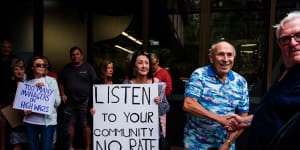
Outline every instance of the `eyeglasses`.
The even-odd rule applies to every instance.
[[[285,45],[290,43],[291,42],[291,38],[293,38],[298,42],[300,42],[300,32],[286,36],[281,37],[278,39],[278,43],[281,45]]]
[[[34,67],[38,67],[45,68],[49,65],[45,64],[37,63],[39,64],[34,64]]]

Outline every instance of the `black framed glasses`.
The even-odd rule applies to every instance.
[[[34,64],[34,67],[47,68],[48,65],[46,64],[36,63],[38,64]]]
[[[278,39],[278,43],[281,45],[285,45],[290,43],[291,42],[291,38],[293,38],[298,42],[300,42],[300,32],[297,32],[297,33],[286,36],[281,37]]]

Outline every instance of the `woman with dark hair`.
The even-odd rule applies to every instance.
[[[129,69],[129,79],[123,81],[125,82],[122,83],[129,84],[149,84],[156,83],[160,82],[158,78],[154,77],[153,76],[152,69],[152,65],[150,55],[149,53],[142,51],[136,51],[136,52],[132,54],[131,59],[129,63],[130,68]],[[158,95],[155,99],[155,101],[159,106],[159,114],[162,115],[166,114],[169,110],[169,105],[166,99],[161,99]]]
[[[55,78],[46,75],[47,66],[44,58],[37,56],[33,57],[29,65],[28,79],[24,82],[35,85],[38,87],[45,87],[50,88],[54,90],[54,97],[55,99],[53,105],[48,107],[52,107],[52,112],[49,114],[43,114],[32,112],[32,110],[25,110],[24,122],[27,132],[29,145],[31,150],[52,150],[53,144],[53,138],[57,123],[57,109],[60,104],[61,100],[60,96],[57,82]]]
[[[96,80],[97,84],[113,84],[113,78],[114,66],[112,61],[108,59],[104,59],[100,65],[100,68],[97,81]]]
[[[120,83],[119,81],[115,80],[113,76],[114,70],[114,66],[112,61],[108,59],[104,59],[101,63],[100,65],[100,69],[95,71],[98,73],[98,77],[97,78],[93,83],[94,84],[116,84]],[[94,107],[92,105],[92,101],[89,101],[88,107],[91,109],[89,109],[92,116],[94,115],[96,111]],[[89,118],[90,125],[92,126],[91,122],[91,118]],[[90,99],[92,99],[92,96],[91,94]],[[92,94],[92,91],[91,93]]]
[[[131,59],[129,63],[129,80],[135,82],[135,80],[144,80],[142,81],[136,81],[141,83],[146,82],[153,83],[152,80],[155,82],[159,82],[159,79],[153,77],[152,70],[152,65],[150,55],[149,53],[142,51],[137,51],[131,55]]]
[[[150,56],[151,55],[146,52],[142,51],[136,51],[132,56],[129,64],[130,66],[129,71],[130,69],[129,75],[129,79],[124,81],[123,83],[128,84],[151,84],[160,82],[158,78],[154,77],[153,78],[152,69],[152,65]],[[165,147],[160,147],[160,149],[169,149],[169,147],[165,140],[166,130],[166,114],[169,110],[169,105],[167,100],[164,95],[163,97],[157,96],[154,100],[159,106],[160,123],[161,131],[160,146],[164,146]]]

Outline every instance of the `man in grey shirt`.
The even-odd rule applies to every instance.
[[[71,62],[65,65],[59,77],[60,81],[61,92],[62,100],[66,105],[65,110],[71,114],[73,114],[68,124],[69,144],[69,150],[75,149],[73,143],[74,137],[74,124],[77,122],[82,125],[82,129],[83,136],[86,146],[86,150],[91,149],[91,139],[90,137],[91,133],[90,128],[87,121],[88,105],[89,97],[93,81],[96,79],[96,73],[93,67],[89,64],[83,61],[83,55],[82,50],[78,47],[72,47],[70,50],[70,54]]]

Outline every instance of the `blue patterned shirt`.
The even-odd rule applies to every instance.
[[[247,82],[242,76],[237,73],[233,71],[229,72],[225,82],[223,82],[218,78],[211,65],[209,65],[197,69],[193,72],[186,86],[185,93],[185,97],[189,97],[197,99],[200,104],[207,110],[215,113],[221,115],[226,115],[234,113],[249,113],[249,99],[247,86]],[[191,150],[206,150],[210,147],[220,147],[226,140],[229,136],[231,134],[224,129],[222,125],[213,120],[209,119],[202,118],[188,113],[184,133],[184,139],[185,147]],[[235,149],[235,145],[233,142],[230,149]]]

